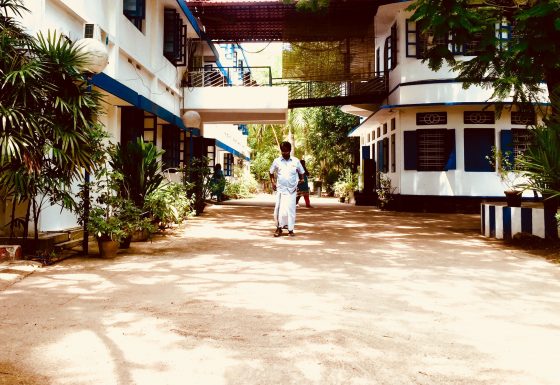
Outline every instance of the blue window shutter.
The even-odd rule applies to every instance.
[[[447,161],[444,167],[444,171],[452,170],[456,169],[456,159],[455,136],[455,129],[448,129],[446,132],[446,153],[448,156]]]
[[[501,130],[500,133],[500,150],[502,151],[502,155],[509,151],[510,152],[508,157],[511,164],[513,164],[514,160],[514,156],[513,151],[514,153],[513,140],[513,135],[511,130]]]
[[[417,135],[416,131],[404,131],[404,145],[403,143],[404,151],[404,170],[417,170]]]
[[[494,129],[467,129],[464,130],[464,149],[465,171],[478,172],[490,172],[495,171],[486,157],[492,155],[492,147],[495,143],[495,138]]]
[[[370,154],[370,146],[368,145],[366,146],[362,146],[362,159],[371,159]]]

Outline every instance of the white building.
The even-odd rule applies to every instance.
[[[494,146],[502,150],[522,151],[527,142],[527,125],[535,122],[539,118],[535,115],[528,116],[507,108],[497,115],[494,108],[488,104],[493,90],[479,87],[462,88],[463,83],[456,81],[456,74],[444,66],[438,73],[429,69],[427,63],[422,63],[422,53],[427,41],[418,34],[415,22],[410,21],[411,12],[406,10],[411,2],[394,2],[379,6],[374,22],[376,31],[375,64],[376,74],[387,74],[387,95],[381,106],[376,106],[370,110],[349,105],[342,108],[347,112],[364,117],[364,121],[349,135],[361,138],[361,168],[364,182],[370,186],[375,181],[376,171],[386,174],[395,188],[397,208],[417,210],[452,209],[456,207],[478,209],[482,198],[504,198],[504,188],[497,174],[486,157]],[[477,45],[474,41],[472,47],[461,47],[456,54],[466,56]],[[532,191],[526,191],[524,197],[533,197]]]
[[[287,113],[287,90],[279,87],[272,92],[264,87],[246,87],[242,84],[225,87],[212,87],[202,84],[189,84],[189,80],[196,79],[196,73],[208,76],[204,69],[218,70],[225,77],[225,69],[220,60],[224,60],[231,65],[237,64],[221,55],[213,43],[207,40],[204,33],[183,0],[25,0],[24,5],[31,11],[23,15],[22,24],[33,34],[55,30],[74,41],[87,37],[98,39],[104,44],[108,52],[108,65],[102,72],[92,77],[92,84],[104,93],[105,106],[101,121],[111,136],[111,141],[125,143],[139,136],[165,150],[162,161],[166,170],[183,166],[191,155],[207,155],[211,166],[218,162],[225,163],[225,170],[231,170],[234,164],[250,161],[244,124],[263,122],[285,122]],[[59,230],[76,226],[77,222],[74,215],[54,206],[43,210],[39,225],[40,231]],[[186,111],[195,111],[203,119],[198,127],[187,127],[182,119]]]

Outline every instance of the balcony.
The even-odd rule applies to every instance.
[[[282,124],[286,122],[288,107],[288,87],[271,87],[272,83],[270,67],[208,67],[191,70],[183,83],[184,100],[183,105],[184,110],[195,110],[200,114],[204,123],[256,124],[260,123],[275,124]]]
[[[232,123],[236,124],[257,123],[285,123],[288,108],[312,107],[335,105],[380,104],[387,95],[387,76],[372,76],[370,80],[350,81],[285,81],[284,79],[272,78],[270,67],[222,67],[220,68],[200,68],[190,71],[183,84],[185,110],[196,110],[206,123]]]

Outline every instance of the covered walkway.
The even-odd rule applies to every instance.
[[[117,259],[75,258],[40,270],[0,292],[0,384],[146,385],[165,384],[194,384],[198,385],[327,384],[460,384],[557,385],[560,378],[560,268],[546,260],[478,236],[479,216],[382,212],[374,208],[350,206],[327,199],[313,199],[314,209],[299,209],[295,237],[272,238],[272,198],[263,197],[208,207],[204,215],[191,220],[173,235],[155,238],[152,243],[137,243]]]

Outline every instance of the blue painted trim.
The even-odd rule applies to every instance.
[[[511,240],[512,238],[512,229],[511,212],[511,208],[509,207],[503,207],[502,211],[503,233],[503,239],[506,240]]]
[[[490,237],[496,237],[496,219],[495,212],[496,206],[491,205],[490,207],[489,205],[489,232]]]
[[[184,0],[176,0],[179,6],[191,24],[196,33],[202,38],[206,36],[205,35],[204,32],[199,29],[198,23],[196,19],[186,4]]]
[[[533,233],[532,224],[532,209],[530,208],[521,208],[521,230],[522,232],[531,234]]]
[[[139,106],[138,93],[114,79],[104,73],[100,73],[93,76],[91,80],[92,84],[125,101],[129,103],[134,106]]]
[[[218,67],[222,72],[225,76],[225,73],[223,67],[219,61],[219,54],[214,44],[207,36],[204,31],[199,28],[197,19],[194,16],[186,4],[184,0],[176,0],[179,6],[191,24],[193,28],[200,38],[205,40],[208,43],[209,47],[212,51],[217,59],[216,63]]]
[[[220,148],[233,154],[238,157],[243,158],[248,161],[252,160],[251,159],[238,151],[229,146],[218,140],[215,141],[216,146]]]
[[[352,128],[347,135],[347,137],[348,137],[363,124],[367,119],[366,120],[358,125]]]
[[[91,83],[96,86],[140,109],[147,111],[176,126],[185,131],[187,130],[181,118],[166,109],[162,107],[123,84],[104,73],[100,73],[92,77]],[[200,130],[193,127],[192,131],[195,136],[200,136]]]
[[[484,105],[495,104],[490,102],[446,102],[444,103],[403,104],[401,105],[384,105],[380,107],[380,109],[402,107],[430,106],[438,106],[442,105],[446,106],[463,105]],[[456,79],[433,79],[431,80],[418,81],[410,82],[406,82],[397,84],[393,89],[388,92],[387,98],[400,87],[419,85],[439,84],[454,83],[464,83]],[[552,104],[549,102],[545,103],[532,103],[535,105],[549,106]],[[502,102],[501,104],[511,105],[514,102]]]

